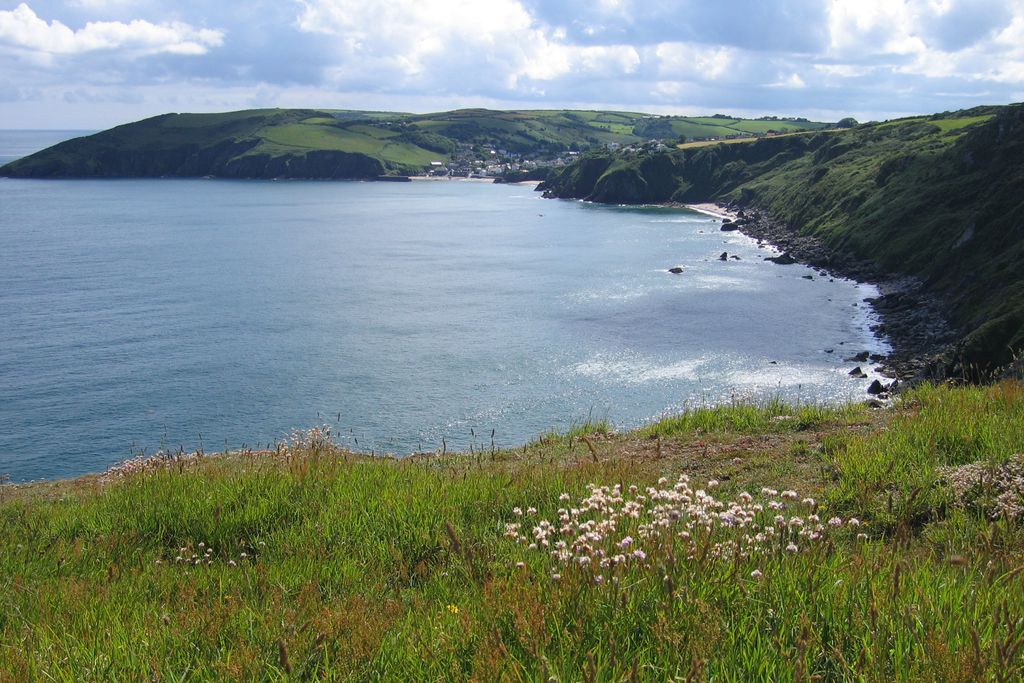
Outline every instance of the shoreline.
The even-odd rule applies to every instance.
[[[733,221],[744,235],[776,248],[782,255],[817,270],[821,276],[840,277],[877,287],[879,297],[866,297],[862,302],[868,304],[880,322],[870,326],[871,331],[889,342],[892,352],[877,361],[876,371],[883,376],[902,382],[926,379],[935,358],[954,344],[958,336],[953,326],[945,316],[943,302],[936,296],[926,291],[922,282],[913,278],[886,272],[872,262],[829,248],[815,237],[797,234],[773,220],[767,213],[755,208],[746,208],[731,204],[704,203],[680,205],[666,202],[663,206],[677,206],[725,220]]]

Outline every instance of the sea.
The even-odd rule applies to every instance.
[[[258,448],[284,441],[295,431],[327,424],[339,443],[358,451],[393,454],[522,445],[546,432],[602,419],[625,430],[686,409],[742,400],[835,403],[865,399],[868,380],[849,378],[854,352],[888,350],[871,332],[873,287],[822,275],[809,267],[765,262],[775,251],[737,233],[722,233],[718,218],[684,209],[614,206],[542,198],[531,186],[443,180],[400,183],[186,179],[32,180],[2,178],[0,187],[0,476],[15,482],[95,473],[142,453]],[[80,133],[71,131],[0,131],[0,160],[10,160]]]

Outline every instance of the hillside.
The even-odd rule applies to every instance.
[[[902,396],[893,410],[770,403],[695,410],[622,435],[594,423],[517,448],[392,459],[363,457],[334,446],[326,429],[297,435],[273,451],[159,456],[131,461],[98,477],[0,488],[0,680],[373,681],[1019,681],[1024,673],[1024,579],[1021,572],[1024,429],[1024,384],[1009,382],[991,387],[923,387]]]
[[[803,120],[747,120],[722,117],[663,117],[624,112],[582,111],[498,111],[473,109],[422,115],[392,113],[304,109],[288,110],[273,109],[213,114],[166,114],[62,143],[0,168],[0,175],[16,177],[189,177],[208,176],[234,178],[371,178],[383,175],[419,174],[438,162],[467,174],[499,158],[503,160],[552,160],[568,152],[668,138],[672,143],[680,138],[763,135],[769,130],[784,132],[814,130],[827,125]]]
[[[647,147],[589,154],[553,175],[543,186],[547,196],[585,199],[608,203],[717,202],[748,210],[752,223],[760,214],[787,233],[814,238],[828,248],[830,254],[816,265],[828,267],[847,256],[868,261],[878,274],[911,276],[922,280],[925,292],[940,296],[962,339],[945,360],[941,372],[972,374],[1003,365],[1024,349],[1024,166],[1024,105],[1011,105],[861,125],[851,129],[778,136],[745,143],[657,151]]]

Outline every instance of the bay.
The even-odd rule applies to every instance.
[[[628,428],[688,407],[744,398],[834,402],[863,399],[868,380],[850,380],[842,356],[886,347],[869,332],[868,286],[821,277],[802,265],[780,266],[762,260],[770,253],[742,235],[718,231],[719,220],[687,210],[604,206],[542,199],[530,187],[451,181],[395,183],[186,180],[0,180],[0,472],[17,481],[71,476],[101,470],[140,451],[255,447],[286,438],[292,429],[329,423],[339,441],[357,450],[395,453],[485,445],[512,446],[592,418]],[[29,143],[8,132],[0,135],[0,156],[17,157]],[[724,250],[742,260],[718,260]]]

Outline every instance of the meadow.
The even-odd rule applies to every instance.
[[[1024,624],[1021,506],[1024,489],[1024,384],[1008,381],[985,387],[923,386],[900,395],[893,407],[788,405],[780,401],[699,408],[629,433],[615,434],[606,423],[582,424],[565,434],[547,434],[517,449],[497,449],[484,434],[469,452],[420,454],[402,459],[372,458],[336,447],[328,426],[296,434],[270,451],[218,454],[162,454],[127,462],[99,476],[0,488],[0,678],[12,680],[325,680],[700,681],[932,681],[1021,680]]]

